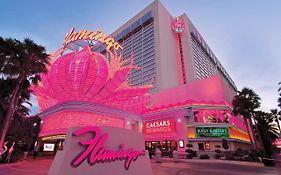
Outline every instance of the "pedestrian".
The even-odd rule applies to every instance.
[[[152,159],[152,155],[153,153],[152,148],[148,148],[149,155],[149,159]]]
[[[40,146],[35,146],[33,150],[33,157],[35,160],[37,155],[38,157],[39,147]]]
[[[28,151],[29,145],[25,143],[22,148],[22,149],[24,153],[21,159],[21,161],[26,160],[28,155]]]
[[[14,150],[15,140],[12,145],[9,149],[8,152],[7,161],[9,164],[10,160],[10,159]]]

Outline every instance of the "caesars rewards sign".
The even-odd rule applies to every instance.
[[[149,134],[170,133],[174,133],[175,131],[175,120],[173,119],[165,119],[161,120],[157,120],[146,122],[144,122],[144,134],[151,135]]]

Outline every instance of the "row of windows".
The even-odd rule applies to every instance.
[[[202,79],[216,74],[217,72],[216,66],[214,64],[210,59],[208,55],[198,44],[193,36],[192,37],[192,48],[194,61],[195,63],[196,79]]]
[[[120,33],[116,35],[115,40],[118,41],[125,37],[129,34],[133,32],[137,29],[141,27],[141,25],[143,25],[152,18],[152,11],[147,12],[144,16],[143,16],[137,20],[131,25],[125,29]]]
[[[204,60],[199,61],[197,57],[195,60],[195,66],[198,66],[196,67],[202,69],[202,71],[204,71],[211,75],[213,75],[217,73],[217,70],[212,65],[208,64],[209,63],[203,64],[203,62]]]
[[[233,87],[235,90],[236,88],[236,87],[233,81],[225,70],[221,64],[218,60],[215,61],[216,63],[216,65],[214,65],[214,61],[209,55],[198,43],[196,39],[193,35],[191,35],[192,41],[192,46],[193,56],[195,63],[195,67],[197,79],[201,79],[214,75],[219,71]]]
[[[122,51],[118,51],[117,54],[121,54],[122,59],[123,63],[123,66],[130,65],[132,56],[134,57],[134,65],[141,69],[132,69],[128,76],[129,85],[130,84],[133,86],[139,86],[148,84],[152,83],[155,88],[156,80],[155,75],[156,71],[156,67],[154,45],[154,35],[153,20],[149,20],[150,23],[146,23],[146,25],[141,25],[141,27],[134,31],[130,30],[135,27],[140,22],[136,22],[132,24],[131,29],[126,29],[122,32],[123,40],[118,41],[122,45],[123,49]],[[110,55],[106,52],[102,52],[108,59],[110,62]],[[124,37],[125,34],[129,32],[131,32],[129,36]],[[99,47],[97,51],[101,51],[102,47]]]
[[[155,62],[154,41],[154,36],[153,23],[151,23],[146,26],[135,34],[127,39],[131,40],[126,42],[126,46],[124,48],[124,53],[126,49],[127,50],[130,51],[134,53],[134,63],[136,67],[137,65],[140,69],[136,70],[136,69],[132,70],[128,78],[130,84],[134,86],[136,86],[145,85],[149,83],[153,83],[155,85]]]

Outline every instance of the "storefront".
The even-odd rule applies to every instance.
[[[53,135],[55,136],[50,136],[42,137],[39,141],[40,149],[39,149],[42,154],[45,155],[55,155],[58,150],[62,150],[64,145],[65,135]]]
[[[222,125],[214,124],[205,125],[207,124],[199,126],[192,127],[188,127],[187,132],[188,141],[192,146],[194,151],[209,151],[211,152],[216,150],[217,149],[222,149],[230,151],[234,151],[238,149],[249,150],[251,147],[250,143],[249,136],[245,131],[237,129],[231,125],[227,124],[220,124]]]

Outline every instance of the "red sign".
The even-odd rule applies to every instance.
[[[159,134],[174,133],[176,130],[175,124],[175,120],[173,119],[164,119],[162,120],[157,120],[146,122],[145,121],[143,126],[144,130],[144,134],[148,135],[155,134]]]

